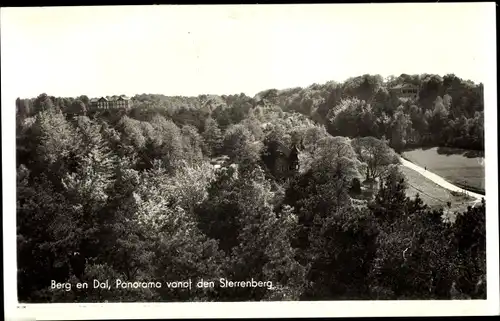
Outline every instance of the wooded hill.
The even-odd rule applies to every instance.
[[[43,94],[34,99],[17,99],[17,209],[18,289],[20,302],[189,301],[390,299],[485,298],[485,202],[458,215],[454,224],[442,220],[442,212],[430,210],[419,198],[410,199],[405,196],[406,182],[397,165],[394,149],[432,144],[481,149],[484,145],[482,87],[453,76],[402,76],[384,81],[381,77],[365,75],[339,84],[333,82],[301,89],[263,91],[253,98],[243,95],[179,97],[146,94],[133,96],[131,109],[98,110],[89,106],[89,97],[59,98]],[[51,280],[74,283],[78,280],[173,281],[190,278],[272,281],[278,288],[272,291],[261,288],[203,289],[133,289],[50,291]],[[412,83],[419,88],[418,100],[401,99],[389,89],[400,83]],[[356,201],[360,181],[378,181],[379,189],[369,202]],[[209,160],[226,154],[228,159],[218,169]]]

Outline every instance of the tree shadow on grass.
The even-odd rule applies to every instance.
[[[470,158],[484,157],[484,151],[476,150],[467,150],[458,148],[446,147],[440,147],[437,149],[437,153],[441,155],[461,155],[465,157]]]

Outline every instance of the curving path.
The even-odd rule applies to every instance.
[[[484,197],[485,201],[486,199],[485,195],[478,194],[461,188],[448,182],[443,178],[405,159],[401,157],[399,157],[402,165],[415,171],[432,181],[438,185],[451,191],[463,193],[476,199],[476,201],[474,201],[474,205],[480,202]]]

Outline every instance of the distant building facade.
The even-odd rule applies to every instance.
[[[397,96],[401,98],[408,98],[415,99],[418,97],[419,91],[419,87],[411,84],[399,84],[389,89],[391,92]]]
[[[90,104],[93,108],[105,110],[108,109],[113,109],[117,108],[124,109],[128,109],[131,105],[130,98],[129,98],[125,96],[113,96],[109,98],[105,97],[98,98],[94,98],[90,100]]]
[[[277,178],[287,178],[292,176],[299,172],[299,151],[296,145],[294,145],[290,148],[278,143],[268,147],[268,151],[263,156],[263,160],[272,174]]]

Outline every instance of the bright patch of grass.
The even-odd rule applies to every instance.
[[[406,193],[408,197],[414,198],[418,193],[425,204],[429,205],[432,208],[441,208],[448,210],[447,202],[451,202],[451,208],[449,208],[450,213],[456,211],[461,212],[466,210],[468,205],[472,205],[472,202],[476,200],[469,196],[450,191],[438,185],[411,169],[401,166],[400,167],[401,171],[404,173],[407,179],[408,187]]]
[[[427,149],[417,149],[403,153],[403,157],[422,167],[427,167],[428,170],[442,177],[451,183],[465,189],[480,193],[484,193],[485,187],[485,173],[482,153],[474,151],[437,147]]]

